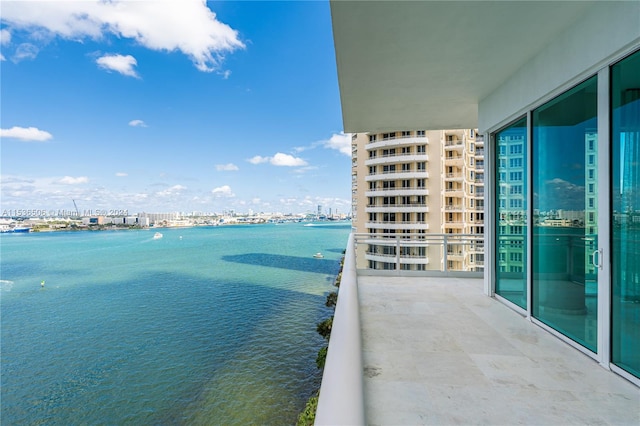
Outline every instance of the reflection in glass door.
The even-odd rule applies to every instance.
[[[526,268],[527,252],[526,248],[527,220],[527,145],[527,121],[525,117],[495,133],[496,159],[496,236],[496,272],[495,293],[526,310],[527,308],[527,273]]]
[[[612,354],[611,359],[613,363],[640,378],[640,51],[632,55],[612,67],[612,194],[613,211],[612,216],[612,321]]]
[[[597,78],[595,76],[534,110],[532,117],[533,132],[532,149],[533,225],[532,248],[533,271],[532,294],[532,313],[534,317],[592,351],[597,352],[597,269],[595,265],[600,257],[597,247]]]

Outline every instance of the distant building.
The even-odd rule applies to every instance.
[[[358,233],[379,234],[391,237],[395,234],[413,235],[434,234],[484,235],[484,141],[472,130],[406,130],[383,133],[357,133],[352,136],[352,214],[354,227]],[[439,247],[400,247],[401,253],[397,253],[397,247],[390,243],[369,245],[367,256],[369,269],[395,269],[398,256],[402,270],[425,270],[429,262],[444,262],[445,257]],[[446,254],[447,269],[461,271],[482,271],[484,266],[483,244],[450,244]]]

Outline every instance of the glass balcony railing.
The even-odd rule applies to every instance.
[[[460,274],[468,276],[482,276],[484,263],[484,235],[472,234],[447,234],[419,233],[354,233],[357,272],[368,275],[403,274],[435,275]]]

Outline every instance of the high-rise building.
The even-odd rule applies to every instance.
[[[398,264],[402,270],[426,271],[428,263],[447,262],[446,269],[453,271],[482,271],[484,262],[483,245],[466,242],[448,244],[446,254],[437,246],[397,246],[393,238],[424,238],[429,234],[482,235],[484,231],[484,141],[472,130],[405,130],[385,133],[357,133],[352,136],[352,209],[353,223],[357,233],[366,233],[378,238],[376,244],[368,244],[366,256],[369,269],[396,269]]]

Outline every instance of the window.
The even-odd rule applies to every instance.
[[[372,158],[376,158],[376,152],[375,150],[373,151],[369,151],[369,156],[370,160]]]
[[[518,168],[522,167],[522,158],[510,158],[509,161],[509,166],[513,168]]]
[[[416,133],[417,136],[424,137],[425,135],[425,130],[417,130]]]
[[[411,147],[402,147],[401,149],[401,153],[404,154],[410,154],[411,152]]]
[[[509,178],[511,181],[515,181],[518,182],[523,180],[523,172],[510,172],[509,174]]]
[[[410,131],[402,131],[401,134],[403,138],[408,137],[412,136]]]
[[[424,188],[425,186],[425,179],[417,179],[416,182],[416,186],[419,188]]]
[[[396,168],[396,165],[384,165],[383,167],[383,171],[384,173],[388,173],[395,172]]]
[[[395,181],[383,181],[383,189],[391,189],[395,188]]]
[[[411,181],[408,179],[404,179],[406,180],[402,180],[402,188],[410,188],[411,184],[410,186]]]
[[[403,163],[402,166],[402,171],[407,172],[405,171],[410,171],[411,169],[411,164],[409,163]]]
[[[418,154],[419,153],[425,153],[426,151],[426,145],[418,145],[419,146],[416,146]]]
[[[518,143],[510,145],[509,150],[509,154],[513,155],[514,154],[522,154],[523,152],[523,148],[522,144]]]
[[[369,169],[369,175],[375,175],[376,173],[376,166],[370,166]]]
[[[422,171],[426,170],[426,162],[418,162],[417,164],[416,162],[417,169],[418,171]]]
[[[375,142],[377,139],[377,135],[369,135],[369,142]]]

